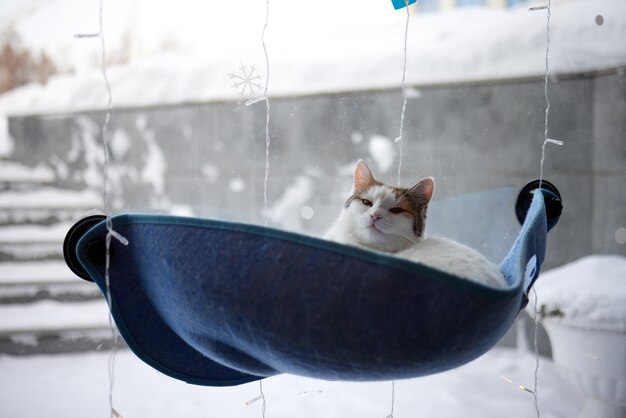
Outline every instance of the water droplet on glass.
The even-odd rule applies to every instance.
[[[311,219],[314,215],[314,209],[308,206],[303,206],[301,209],[301,215],[303,219],[307,220]]]
[[[602,15],[597,15],[595,18],[595,23],[599,26],[600,26],[604,23],[604,19]]]

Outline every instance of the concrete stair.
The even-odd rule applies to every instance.
[[[51,224],[70,221],[84,215],[88,211],[101,205],[101,197],[93,191],[80,191],[64,189],[45,185],[36,185],[30,184],[26,187],[5,189],[0,192],[0,225],[41,224]]]
[[[53,172],[45,167],[28,167],[10,160],[0,160],[0,354],[20,355],[84,351],[110,347],[113,341],[108,318],[108,309],[97,286],[74,275],[64,262],[62,246],[65,235],[75,221],[94,212],[101,204],[101,197],[93,191],[78,191],[55,186]]]

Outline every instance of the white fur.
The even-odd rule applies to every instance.
[[[341,243],[395,254],[400,257],[432,267],[454,275],[497,287],[506,287],[506,282],[497,266],[490,262],[482,255],[476,251],[457,242],[444,238],[436,237],[428,238],[418,237],[413,231],[413,218],[407,213],[394,214],[389,210],[400,205],[400,200],[389,186],[376,184],[370,170],[363,161],[359,161],[355,170],[353,193],[359,189],[358,198],[352,200],[348,206],[343,209],[335,225],[325,234],[324,238]],[[432,180],[427,179],[427,183],[419,182],[429,187],[424,188],[424,204],[428,204],[432,195],[433,185]],[[363,198],[371,202],[371,206],[364,204]]]
[[[398,202],[392,190],[384,186],[374,186],[360,197],[373,201],[371,207],[365,205],[358,199],[352,201],[348,207],[344,209],[335,225],[325,234],[324,238],[341,243],[384,252],[394,253],[399,257],[429,266],[456,276],[484,283],[496,287],[505,287],[506,283],[498,267],[489,261],[480,253],[455,241],[441,237],[417,238],[412,231],[412,220],[408,216],[390,213],[389,209],[396,206]],[[376,221],[372,215],[377,216]]]
[[[388,211],[399,204],[394,192],[387,186],[372,186],[359,196],[363,199],[367,199],[372,202],[372,206],[367,206],[359,199],[353,200],[348,207],[343,209],[339,218],[335,225],[326,233],[325,238],[342,243],[387,252],[397,252],[409,247],[419,239],[412,232],[413,219],[406,214],[394,214]]]
[[[451,274],[483,283],[496,287],[505,287],[506,283],[498,267],[489,261],[481,254],[474,250],[455,241],[440,237],[428,237],[420,240],[410,247],[397,253],[397,256],[432,267]]]

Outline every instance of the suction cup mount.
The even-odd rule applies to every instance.
[[[539,188],[543,196],[546,209],[548,232],[557,224],[563,209],[562,201],[560,193],[556,187],[551,183],[545,180],[541,180],[537,179],[530,182],[524,186],[518,195],[515,207],[516,217],[522,225],[532,201],[534,193]]]
[[[78,242],[83,235],[93,227],[106,219],[105,215],[91,215],[80,220],[72,226],[66,235],[63,246],[63,252],[66,264],[76,275],[85,280],[93,282],[93,280],[82,266],[76,254],[76,249]],[[104,242],[96,241],[90,244],[87,255],[91,259],[91,255],[96,256],[104,252],[99,248],[94,248],[104,246]],[[92,251],[92,246],[94,247]]]

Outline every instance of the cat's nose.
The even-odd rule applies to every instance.
[[[377,213],[373,213],[371,214],[370,214],[372,218],[373,221],[376,221],[382,217]]]

